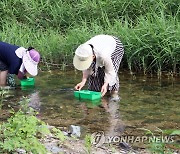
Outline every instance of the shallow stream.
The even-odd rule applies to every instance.
[[[155,75],[154,77],[137,75],[133,76],[123,72],[120,73],[120,95],[121,99],[120,102],[109,102],[108,98],[103,99],[100,103],[95,103],[84,101],[80,101],[74,98],[73,91],[73,87],[81,80],[81,72],[60,72],[54,71],[52,72],[41,72],[35,79],[36,83],[35,88],[25,89],[18,88],[15,90],[10,90],[8,97],[3,99],[3,107],[1,111],[0,121],[4,121],[8,117],[8,113],[7,109],[9,104],[13,107],[18,106],[18,102],[26,95],[30,100],[30,106],[39,111],[38,117],[50,125],[58,126],[65,129],[72,125],[80,126],[81,128],[82,136],[87,133],[92,133],[100,131],[104,131],[110,135],[118,135],[118,133],[123,133],[131,135],[143,135],[139,128],[143,128],[151,130],[160,129],[180,129],[180,78],[174,78],[166,76],[160,80]],[[115,134],[113,131],[117,128]]]

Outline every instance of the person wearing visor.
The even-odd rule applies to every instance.
[[[26,73],[28,72],[30,75],[35,76],[38,74],[38,69],[37,67],[40,60],[40,56],[39,52],[34,49],[35,48],[30,47],[27,49],[26,49],[23,47],[21,47],[4,42],[0,42],[0,86],[2,87],[7,85],[12,87],[15,86],[15,82],[13,78],[12,79],[12,75],[17,75],[19,79],[23,79],[26,78]]]
[[[78,70],[80,70],[83,72],[82,81],[75,86],[76,91],[77,90],[81,90],[81,89],[85,84],[88,78],[88,90],[96,91],[100,91],[103,97],[108,91],[112,97],[116,100],[119,99],[118,90],[119,92],[119,82],[118,71],[124,52],[124,48],[120,40],[117,38],[113,36],[109,35],[105,35],[101,34],[103,35],[97,35],[93,37],[89,40],[83,44],[82,44],[76,49],[74,58],[73,59],[73,63],[74,67]]]

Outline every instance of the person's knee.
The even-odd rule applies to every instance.
[[[119,95],[119,91],[112,91],[108,90],[106,94],[107,97],[115,97]]]
[[[115,90],[117,91],[111,91],[111,96],[117,96],[119,93],[119,91]]]
[[[112,101],[116,101],[120,100],[119,93],[119,91],[111,91],[111,96],[110,100]]]
[[[6,86],[6,80],[8,71],[1,71],[0,74],[0,86]]]

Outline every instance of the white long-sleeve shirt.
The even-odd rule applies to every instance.
[[[98,35],[85,42],[85,44],[92,44],[94,48],[94,52],[96,56],[96,67],[101,67],[105,66],[105,73],[104,82],[109,84],[109,86],[111,86],[115,84],[116,82],[117,73],[115,72],[111,58],[111,55],[114,51],[116,47],[116,42],[113,36],[107,35]],[[90,75],[92,70],[90,69],[86,70],[83,72]]]

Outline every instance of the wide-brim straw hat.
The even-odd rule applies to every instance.
[[[23,55],[22,60],[25,67],[25,68],[30,75],[35,76],[38,74],[38,64],[40,60],[40,56],[39,52],[33,49],[29,51],[28,51]]]
[[[88,69],[90,66],[93,60],[93,54],[92,47],[88,44],[83,44],[81,45],[76,49],[74,58],[73,59],[73,63],[74,67],[78,70],[83,70],[81,71]]]

